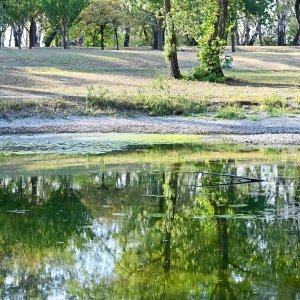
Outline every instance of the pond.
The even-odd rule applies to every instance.
[[[52,298],[57,299],[300,299],[300,151],[295,148],[261,149],[223,144],[217,141],[197,137],[139,136],[132,143],[130,135],[92,135],[74,138],[68,135],[24,137],[13,136],[0,140],[1,155],[0,160],[0,299]],[[26,146],[25,139],[30,140],[31,148]],[[43,155],[46,146],[49,150]]]

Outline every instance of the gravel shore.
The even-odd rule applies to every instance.
[[[158,117],[141,117],[135,118],[104,116],[94,117],[70,116],[65,118],[20,118],[12,120],[0,119],[0,135],[13,134],[58,133],[93,133],[97,132],[106,133],[145,133],[178,134],[225,135],[224,139],[229,142],[259,145],[300,145],[300,117],[295,117],[267,118],[260,121],[238,120],[217,120],[210,118]]]

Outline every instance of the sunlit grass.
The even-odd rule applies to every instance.
[[[58,98],[71,100],[86,99],[88,86],[96,89],[100,86],[108,90],[113,99],[117,100],[116,105],[121,102],[128,102],[128,107],[133,107],[137,104],[136,99],[141,91],[151,96],[153,92],[153,85],[157,78],[167,77],[169,72],[161,52],[142,49],[114,51],[110,50],[102,51],[98,49],[72,49],[68,51],[61,49],[50,48],[19,51],[15,49],[1,49],[0,54],[0,100],[2,95],[7,99],[22,101],[20,97],[24,94],[24,99],[28,99],[32,96],[42,96],[50,101],[54,101]],[[227,84],[217,84],[213,83],[169,80],[165,81],[170,88],[171,93],[180,99],[187,99],[195,103],[203,103],[204,99],[208,106],[223,103],[251,102],[256,103],[270,94],[280,94],[287,98],[295,99],[299,97],[300,75],[300,51],[295,48],[248,48],[242,48],[234,55],[233,70],[225,71],[225,75],[235,79]],[[187,72],[198,64],[195,51],[179,51],[178,56],[182,72]],[[79,111],[85,111],[84,105],[79,107]],[[173,114],[172,109],[164,113]],[[146,113],[152,112],[145,109]]]
[[[299,71],[295,72],[291,71],[231,71],[226,74],[233,78],[246,82],[250,83],[254,83],[264,85],[262,84],[279,85],[283,86],[285,85],[299,87],[300,85],[300,76]]]

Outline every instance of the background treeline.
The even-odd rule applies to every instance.
[[[5,32],[6,38],[11,40],[10,46],[22,47],[21,38],[28,35],[27,44],[23,42],[24,46],[63,46],[67,49],[71,44],[89,47],[108,47],[151,46],[155,49],[163,49],[165,36],[164,1],[159,0],[28,0],[1,0],[0,9],[0,26],[1,46],[3,46]],[[230,17],[232,37],[227,39],[230,45],[232,38],[237,45],[299,45],[299,31],[300,13],[299,8],[300,4],[298,0],[232,0],[228,2],[231,7]],[[209,1],[176,0],[171,2],[174,7],[174,18],[180,44],[191,46],[198,45],[195,32],[200,25],[203,13],[202,6],[209,8]]]
[[[164,50],[166,59],[171,64],[171,75],[176,78],[181,77],[176,55],[177,45],[200,46],[199,59],[202,64],[202,70],[196,70],[193,75],[195,78],[212,73],[217,76],[222,75],[219,58],[221,46],[232,45],[232,51],[236,45],[300,45],[300,0],[131,0],[1,0],[0,7],[0,46],[4,45],[4,35],[11,46],[20,47],[57,46],[67,48],[71,46],[99,47],[103,49],[107,46],[111,47],[150,46],[154,49]]]

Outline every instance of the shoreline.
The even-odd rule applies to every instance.
[[[255,145],[289,145],[293,146],[300,145],[300,117],[287,117],[267,118],[259,121],[241,120],[227,120],[215,119],[207,117],[200,118],[174,117],[151,117],[145,116],[134,118],[126,117],[100,116],[96,117],[86,116],[67,116],[69,117],[37,118],[17,118],[13,120],[0,119],[0,136],[14,134],[39,134],[80,133],[126,133],[149,134],[185,134],[208,135],[221,135],[225,142]]]

